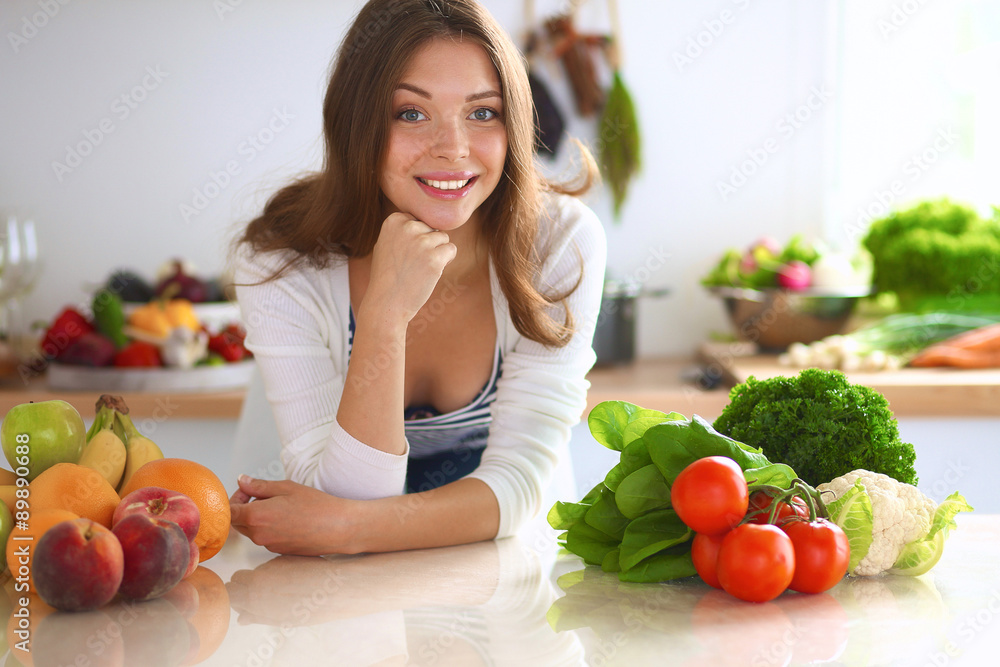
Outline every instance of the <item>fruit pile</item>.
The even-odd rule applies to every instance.
[[[181,261],[174,261],[174,271],[165,277],[153,288],[132,272],[118,271],[94,294],[89,315],[74,307],[66,307],[51,323],[40,342],[40,353],[47,359],[65,364],[98,367],[159,367],[190,368],[196,365],[219,365],[240,361],[251,356],[244,344],[245,332],[240,324],[233,322],[213,331],[200,320],[195,305],[214,295],[207,283],[186,274]]]
[[[123,398],[103,394],[97,401],[95,420],[88,432],[78,411],[66,401],[53,400],[14,406],[3,419],[0,435],[3,451],[13,470],[1,471],[0,538],[6,545],[0,566],[9,568],[17,592],[35,591],[42,601],[61,611],[96,610],[116,599],[140,601],[162,597],[196,572],[200,563],[219,553],[228,535],[230,516],[227,492],[214,472],[191,460],[165,457],[159,447],[136,429]]]

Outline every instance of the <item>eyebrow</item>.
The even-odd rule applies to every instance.
[[[502,96],[498,91],[492,90],[488,90],[468,95],[465,99],[467,103],[489,98],[502,98]],[[398,84],[397,89],[407,90],[427,99],[431,99],[431,95],[428,91],[408,83],[402,82]]]

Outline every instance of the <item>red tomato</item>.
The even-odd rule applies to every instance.
[[[756,491],[750,495],[747,521],[751,523],[763,524],[768,523],[774,497],[763,491]],[[809,510],[804,501],[796,495],[790,503],[782,501],[778,508],[774,523],[779,526],[785,518],[794,515],[808,518]]]
[[[847,536],[839,526],[825,519],[820,518],[814,521],[790,521],[781,527],[791,540],[795,554],[795,573],[788,588],[804,593],[818,593],[828,590],[837,584],[846,574],[850,557],[850,549]]]
[[[698,533],[693,540],[691,550],[693,564],[701,579],[707,584],[715,588],[721,589],[717,574],[717,563],[718,553],[726,533],[714,535]]]
[[[699,459],[687,466],[676,478],[671,488],[671,503],[681,520],[696,533],[719,534],[730,530],[741,522],[748,509],[748,488],[742,470],[736,462],[725,456],[712,456]]]
[[[789,536],[776,526],[768,524],[748,524],[739,526],[726,535],[719,552],[717,564],[717,574],[723,590],[740,599],[753,602],[764,602],[775,598],[785,591],[792,580],[796,568],[795,551]]]

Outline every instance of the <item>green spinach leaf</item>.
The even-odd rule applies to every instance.
[[[695,534],[682,522],[673,509],[665,509],[648,513],[630,522],[627,527],[621,542],[620,562],[622,570],[628,570],[634,567],[641,561],[665,549],[692,540]]]
[[[606,475],[604,483],[610,490],[616,491],[622,480],[637,470],[651,464],[652,460],[648,452],[645,442],[641,438],[631,442],[625,446],[621,453],[619,463],[612,467]]]
[[[601,564],[601,569],[606,572],[619,572],[621,568],[619,560],[620,548],[615,548],[607,554]]]
[[[791,487],[792,483],[797,477],[795,471],[790,467],[784,464],[773,464],[760,468],[744,469],[744,476],[748,484],[763,484],[776,486],[786,490]]]
[[[709,456],[726,456],[734,460],[742,469],[761,468],[771,464],[763,454],[715,431],[710,424],[698,415],[694,415],[689,421],[668,421],[649,428],[644,434],[643,438],[653,462],[658,468],[668,483],[672,483],[684,468],[695,460]]]
[[[547,516],[547,520],[550,526],[556,530],[567,530],[577,523],[583,520],[591,505],[586,503],[573,503],[557,501],[550,510]]]
[[[626,527],[630,520],[622,514],[616,504],[614,492],[605,488],[601,496],[585,514],[584,519],[588,525],[620,541],[624,535]]]
[[[670,490],[658,468],[654,464],[649,464],[627,476],[619,485],[615,497],[618,508],[624,516],[633,519],[652,510],[669,507],[670,501]]]
[[[679,553],[668,550],[647,558],[632,568],[618,573],[620,581],[639,583],[653,583],[671,580],[695,575],[696,571],[693,565],[689,550]]]
[[[579,522],[569,529],[566,544],[566,548],[573,553],[581,557],[586,563],[594,565],[601,565],[608,553],[619,547],[619,541],[612,537],[592,527],[584,522]]]

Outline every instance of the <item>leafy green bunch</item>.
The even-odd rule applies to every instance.
[[[951,306],[962,306],[964,301],[977,302],[978,298],[963,300],[960,296],[984,297],[1000,297],[1000,219],[983,219],[974,209],[943,199],[923,202],[873,222],[862,242],[873,258],[873,281],[878,292],[895,292],[908,308],[929,298],[949,296]]]
[[[730,390],[730,401],[713,425],[716,430],[749,446],[759,448],[769,459],[789,465],[809,484],[815,486],[859,468],[884,474],[904,483],[916,485],[915,456],[913,446],[900,440],[897,422],[884,396],[870,387],[852,384],[841,371],[810,368],[790,377],[782,376],[761,380],[752,377]]]
[[[758,450],[718,433],[708,422],[696,415],[689,419],[678,413],[665,413],[618,401],[606,401],[595,406],[587,419],[591,432],[599,443],[620,453],[620,460],[595,487],[578,502],[556,502],[548,514],[549,525],[560,532],[559,541],[566,549],[608,572],[617,572],[622,582],[656,582],[696,575],[690,553],[694,532],[683,523],[671,506],[670,487],[681,471],[696,460],[709,456],[725,456],[731,458],[743,469],[746,480],[787,490],[797,477],[788,465],[773,464]]]

